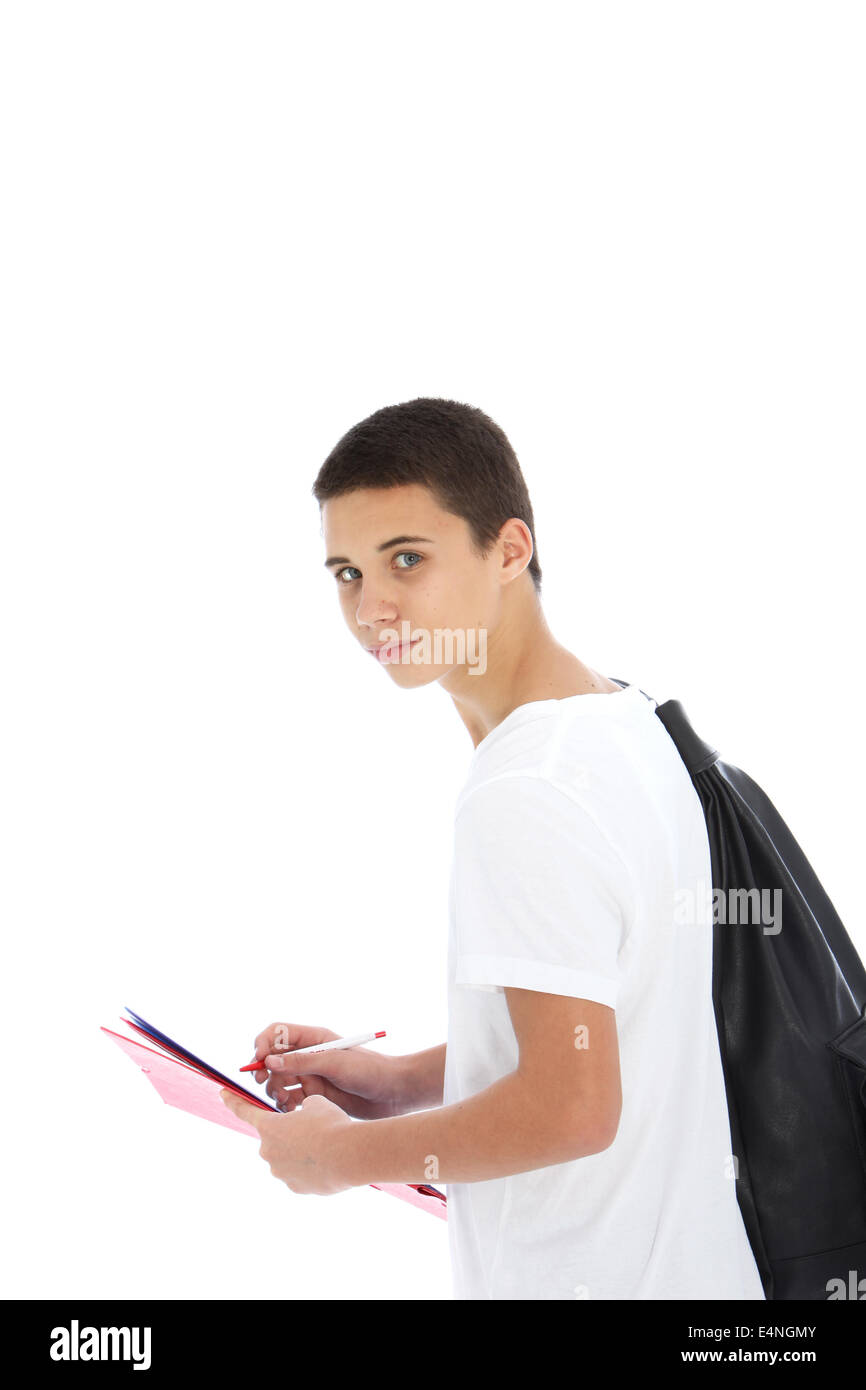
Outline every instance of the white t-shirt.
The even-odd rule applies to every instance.
[[[517,707],[476,746],[457,802],[450,891],[449,1016],[443,1104],[450,1104],[481,1091],[517,1067],[518,1049],[503,986],[591,999],[615,1008],[622,1083],[622,1113],[614,1143],[603,1152],[499,1179],[447,1184],[448,1222],[455,1295],[458,1299],[764,1299],[763,1289],[737,1201],[725,1089],[712,998],[712,904],[710,847],[701,804],[684,764],[648,698],[634,684],[620,691],[537,701]]]

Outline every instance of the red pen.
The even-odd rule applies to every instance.
[[[268,1055],[292,1056],[308,1054],[331,1050],[340,1050],[365,1043],[386,1036],[386,1032],[383,1030],[378,1032],[346,1038],[342,1038],[297,1049],[291,1049],[286,1053],[273,1053]],[[242,1066],[239,1070],[243,1072],[263,1069],[267,1070],[263,1060]]]

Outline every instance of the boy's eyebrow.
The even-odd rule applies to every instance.
[[[381,552],[398,544],[416,543],[421,542],[431,544],[436,543],[429,538],[418,536],[401,535],[392,538],[376,546],[377,551]],[[350,558],[343,556],[330,556],[324,563],[325,567],[337,564],[351,564]]]

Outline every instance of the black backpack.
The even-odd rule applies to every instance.
[[[708,831],[716,908],[736,890],[781,893],[780,927],[722,921],[727,914],[713,909],[713,1000],[728,1103],[738,1202],[768,1300],[866,1299],[866,969],[830,901],[794,837],[762,789],[743,771],[727,763],[695,733],[679,700],[668,700],[654,710],[677,748],[699,796]]]

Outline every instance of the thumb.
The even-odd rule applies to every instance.
[[[339,1083],[340,1079],[351,1075],[356,1065],[356,1059],[349,1056],[347,1052],[333,1050],[316,1054],[302,1054],[296,1057],[290,1052],[268,1056],[264,1061],[272,1072],[281,1075],[284,1084],[288,1083],[289,1078],[316,1075],[325,1077]]]
[[[307,1111],[325,1108],[334,1109],[333,1103],[324,1096],[317,1093],[305,1096],[300,1109]]]
[[[242,1097],[226,1088],[222,1088],[219,1092],[220,1098],[226,1106],[230,1110],[239,1118],[258,1128],[258,1119],[262,1112],[260,1108],[251,1104]]]

